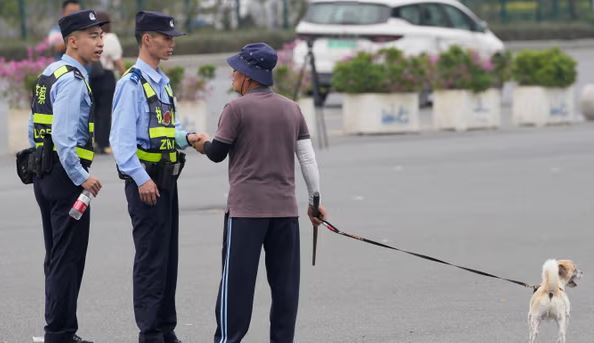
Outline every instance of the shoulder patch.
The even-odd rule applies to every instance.
[[[81,80],[84,80],[84,77],[81,72],[77,69],[73,69],[74,75],[77,78]]]
[[[140,70],[136,68],[131,68],[129,73],[130,77],[130,79],[136,83],[139,83],[142,75]]]

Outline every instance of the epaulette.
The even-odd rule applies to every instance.
[[[142,75],[140,70],[136,68],[132,67],[133,68],[130,68],[128,72],[130,75],[130,79],[136,83],[139,83]]]
[[[78,69],[74,69],[74,76],[79,79],[84,80],[84,76],[82,74]]]

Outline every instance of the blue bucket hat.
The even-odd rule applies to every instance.
[[[272,71],[277,62],[277,55],[275,50],[265,43],[252,43],[244,46],[239,53],[228,58],[227,62],[231,67],[263,85],[268,86],[273,85],[273,78]]]

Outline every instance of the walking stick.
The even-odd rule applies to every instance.
[[[315,266],[316,260],[317,241],[318,235],[318,225],[313,224],[313,240],[312,261],[312,266]],[[312,211],[313,217],[318,218],[320,214],[319,209],[320,196],[318,192],[316,192],[313,196],[313,204]]]

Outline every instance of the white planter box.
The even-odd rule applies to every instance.
[[[581,112],[585,119],[590,120],[590,121],[594,120],[594,84],[586,84],[582,89],[580,97],[580,104]]]
[[[7,155],[10,151],[10,138],[8,135],[10,128],[8,127],[10,124],[9,110],[7,102],[0,98],[0,155]]]
[[[31,109],[18,109],[10,108],[7,113],[8,123],[6,123],[6,127],[8,127],[8,135],[6,135],[8,142],[7,151],[2,150],[2,153],[8,152],[12,154],[26,148],[30,147],[28,140],[28,122],[31,115]]]
[[[199,100],[197,101],[180,101],[176,102],[176,120],[181,123],[184,128],[189,131],[203,132],[207,132],[207,120],[208,112],[206,100]]]
[[[501,92],[497,89],[489,89],[480,93],[474,93],[468,90],[440,90],[434,92],[433,115],[433,125],[435,129],[453,129],[459,131],[464,131],[470,129],[499,128],[501,124]]]
[[[312,138],[317,136],[317,125],[314,101],[312,97],[306,97],[300,98],[297,102],[300,108],[305,120],[308,127],[309,133]]]
[[[513,92],[512,121],[515,125],[530,125],[543,126],[549,124],[572,123],[576,120],[573,92],[573,87],[563,88],[548,88],[536,86],[521,86],[515,88]]]
[[[417,93],[404,93],[382,94],[367,93],[365,94],[345,94],[343,105],[343,129],[345,133],[350,134],[396,133],[419,132],[419,102]]]

